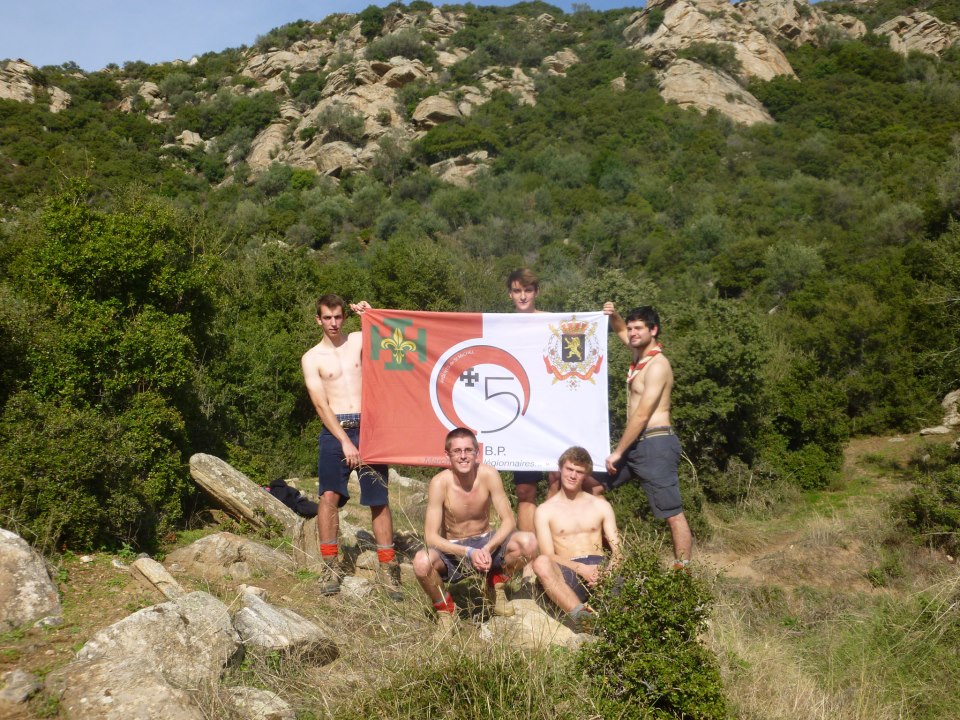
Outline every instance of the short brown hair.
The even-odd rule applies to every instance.
[[[558,461],[558,469],[562,469],[565,463],[568,463],[586,468],[589,471],[593,469],[593,462],[589,453],[584,447],[574,446],[567,449],[560,457]]]
[[[472,430],[462,427],[457,427],[448,433],[445,440],[445,451],[449,452],[452,442],[459,438],[467,438],[471,439],[475,450],[478,449],[479,445],[475,434]]]
[[[509,273],[506,283],[507,290],[511,290],[514,282],[519,282],[522,287],[533,287],[537,292],[539,289],[539,279],[529,268],[520,268]]]
[[[316,313],[318,317],[322,314],[321,306],[331,309],[339,308],[344,309],[345,305],[344,300],[339,296],[332,293],[322,295],[317,301],[316,306]]]

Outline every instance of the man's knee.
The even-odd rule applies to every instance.
[[[537,488],[536,484],[530,483],[516,484],[516,494],[518,502],[535,503],[536,501]]]
[[[666,521],[671,529],[688,529],[688,524],[684,515],[682,512],[681,512],[667,518]]]
[[[546,555],[539,555],[533,562],[533,568],[535,575],[539,578],[551,578],[557,573],[557,565]]]
[[[320,497],[321,503],[325,506],[337,510],[339,509],[341,498],[340,494],[331,490],[329,490],[322,493]]]
[[[509,554],[515,552],[528,560],[537,555],[538,547],[536,537],[533,533],[520,531],[513,534],[507,549]]]
[[[433,564],[428,550],[420,550],[415,555],[412,563],[414,571],[416,577],[421,578],[425,578],[429,576],[431,571],[433,568]]]

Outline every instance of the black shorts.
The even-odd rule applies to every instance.
[[[659,519],[665,519],[682,513],[678,473],[678,466],[682,449],[677,436],[671,433],[639,438],[624,455],[617,475],[610,480],[606,487],[612,489],[624,484],[634,477],[640,478],[641,487],[646,495],[654,516]]]

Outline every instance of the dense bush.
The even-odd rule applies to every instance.
[[[365,50],[365,55],[368,60],[380,60],[385,61],[396,56],[420,60],[427,64],[433,63],[436,53],[431,45],[424,43],[420,35],[414,30],[402,30],[372,41]]]
[[[960,552],[960,452],[949,449],[945,446],[935,446],[925,450],[929,457],[914,461],[915,487],[898,505],[898,514],[924,545],[939,548],[955,556]]]
[[[703,583],[687,573],[665,570],[655,550],[639,548],[629,553],[613,577],[607,577],[592,601],[598,611],[592,632],[598,636],[598,641],[585,645],[578,654],[577,665],[586,678],[601,717],[670,719],[679,717],[719,719],[728,717],[716,656],[698,640],[706,628],[711,599]]]
[[[191,440],[189,423],[199,416],[192,367],[203,342],[210,304],[201,283],[206,265],[199,251],[200,233],[166,205],[129,195],[114,212],[95,209],[88,199],[88,187],[78,182],[53,199],[21,231],[6,281],[1,338],[14,355],[13,370],[4,374],[6,400],[0,420],[0,517],[41,546],[87,548],[101,543],[152,546],[159,534],[173,528],[182,519],[182,504],[191,490],[183,465]]]

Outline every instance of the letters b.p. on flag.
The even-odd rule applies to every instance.
[[[360,445],[363,462],[447,466],[443,442],[448,431],[461,425],[475,431],[481,444],[482,461],[504,470],[555,470],[558,456],[573,444],[585,447],[593,455],[595,470],[601,470],[609,449],[607,398],[607,317],[600,312],[514,314],[436,313],[369,309],[363,314],[362,418]]]

